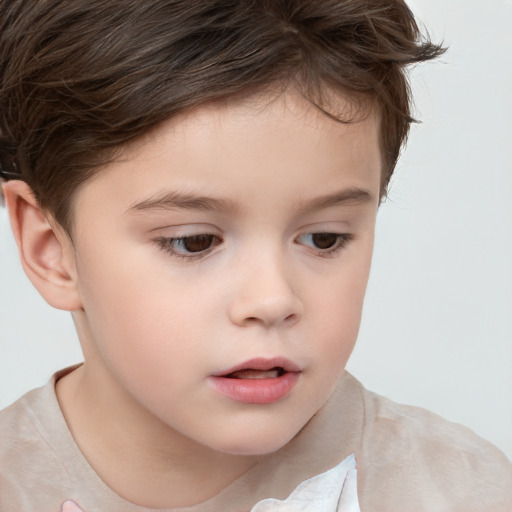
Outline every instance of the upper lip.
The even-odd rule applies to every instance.
[[[245,370],[249,369],[266,371],[275,368],[281,368],[287,372],[298,372],[302,371],[298,365],[289,359],[282,357],[276,357],[272,358],[254,358],[232,367],[212,374],[212,376],[224,376],[240,370]]]

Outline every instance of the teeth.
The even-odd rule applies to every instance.
[[[269,370],[264,370],[246,369],[235,371],[227,376],[231,378],[244,379],[261,379],[274,378],[278,377],[284,373],[283,369],[278,368],[274,368]]]

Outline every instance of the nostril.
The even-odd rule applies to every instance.
[[[276,324],[280,322],[277,320],[265,320],[264,318],[260,318],[256,316],[246,317],[245,322],[247,324],[254,324],[258,323],[271,324]],[[299,316],[293,313],[286,316],[282,319],[282,322],[288,324],[294,323],[297,319],[298,317]]]
[[[297,315],[294,313],[289,315],[283,320],[288,323],[289,323],[293,322],[297,320]]]
[[[302,316],[302,304],[294,294],[290,293],[262,294],[264,293],[257,289],[250,294],[246,293],[239,296],[230,304],[229,311],[230,318],[235,324],[246,327],[260,325],[264,325],[268,327],[281,324],[291,326],[295,324]]]

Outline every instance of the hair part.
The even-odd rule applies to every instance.
[[[407,65],[432,59],[445,51],[421,34],[410,10],[402,0],[186,0],[34,0],[3,0],[0,4],[0,166],[4,179],[21,178],[31,187],[42,209],[49,212],[70,235],[72,226],[72,195],[125,145],[176,114],[208,102],[269,89],[280,83],[284,90],[291,84],[326,114],[342,122],[352,121],[329,109],[326,91],[337,91],[357,101],[364,99],[377,106],[381,121],[381,149],[383,157],[382,192],[383,196],[412,123],[410,94],[406,72]]]

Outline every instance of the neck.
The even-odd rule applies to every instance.
[[[85,365],[59,380],[57,384],[57,398],[72,434],[82,453],[100,478],[115,492],[128,501],[150,508],[169,508],[190,506],[202,502],[215,495],[257,463],[257,457],[230,455],[213,450],[190,439],[166,425],[126,394],[107,372],[92,371]]]

